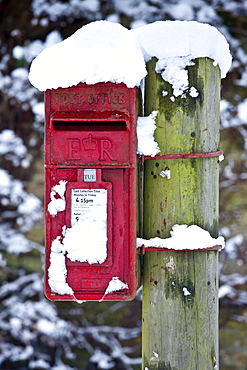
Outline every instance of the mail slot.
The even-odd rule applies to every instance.
[[[89,121],[85,120],[73,120],[69,122],[66,120],[53,120],[54,130],[70,131],[124,131],[127,129],[125,120],[123,121],[117,120],[119,121],[110,120],[106,121],[102,120],[93,120]]]
[[[46,250],[45,295],[52,300],[131,300],[135,296],[137,280],[136,275],[136,135],[137,93],[135,88],[127,88],[125,84],[102,83],[91,85],[81,83],[73,87],[45,91],[45,204]]]

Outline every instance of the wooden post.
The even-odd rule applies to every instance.
[[[143,369],[182,370],[203,370],[218,369],[218,251],[149,251],[144,256],[143,301]],[[144,199],[144,238],[158,237],[163,238],[170,237],[171,228],[175,224],[197,225],[210,232],[213,238],[218,236],[218,156],[208,158],[166,159],[145,160]],[[160,155],[167,154],[213,152],[218,151],[219,141],[220,72],[218,67],[213,66],[213,60],[206,58],[195,59],[195,66],[188,67],[189,75],[189,87],[195,86],[199,93],[198,97],[194,98],[187,94],[185,98],[178,97],[171,101],[172,89],[155,71],[155,59],[151,60],[148,64],[149,73],[146,82],[145,117],[154,110],[158,110],[156,122],[155,138],[161,150]],[[163,178],[158,174],[169,167],[171,179]]]

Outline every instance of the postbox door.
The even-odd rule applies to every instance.
[[[120,168],[116,169],[60,168],[47,168],[46,172],[47,184],[47,234],[47,261],[46,294],[49,299],[60,300],[70,300],[75,298],[79,300],[126,300],[133,299],[135,292],[135,227],[135,207],[131,207],[135,202],[135,182],[133,170]],[[57,291],[52,291],[52,286],[49,282],[49,273],[52,269],[50,256],[52,243],[58,238],[62,246],[65,259],[66,273],[66,282],[73,291],[74,296],[67,294],[61,294]],[[64,196],[65,204],[65,209],[52,216],[48,211],[53,189],[62,181],[66,181]],[[106,290],[113,278],[117,278],[124,288],[117,290],[105,295]]]

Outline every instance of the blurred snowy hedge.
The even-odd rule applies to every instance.
[[[30,85],[27,77],[30,64],[34,57],[44,49],[64,39],[89,22],[102,19],[120,23],[130,29],[159,20],[195,20],[213,25],[225,36],[230,45],[233,63],[227,76],[222,82],[221,127],[222,147],[226,158],[221,167],[221,209],[220,216],[221,232],[227,239],[225,252],[221,252],[221,307],[243,307],[247,305],[246,278],[247,253],[246,249],[247,195],[246,184],[247,174],[247,45],[246,41],[247,1],[197,0],[165,0],[72,0],[68,1],[46,0],[0,0],[0,212],[0,283],[0,369],[136,369],[140,367],[140,349],[141,317],[139,300],[129,303],[90,303],[80,306],[76,304],[52,303],[46,300],[43,295],[42,277],[43,239],[42,208],[43,192],[42,175],[43,125],[43,94]]]

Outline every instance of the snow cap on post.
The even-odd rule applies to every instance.
[[[141,48],[146,62],[155,57],[161,60],[168,58],[185,57],[189,58],[191,60],[202,57],[208,57],[215,61],[215,65],[219,65],[221,72],[221,78],[224,78],[230,68],[232,59],[229,49],[229,45],[223,35],[214,27],[208,24],[205,24],[194,21],[158,21],[135,29],[131,31],[135,36],[139,42]]]
[[[84,26],[75,32],[72,36],[57,44],[42,51],[33,61],[30,70],[29,77],[30,83],[41,91],[49,89],[55,89],[59,87],[66,88],[82,82],[89,84],[94,84],[100,82],[105,82],[124,83],[129,87],[138,86],[147,73],[143,56],[136,40],[129,31],[122,25],[105,21],[97,21]]]
[[[92,84],[103,82],[125,83],[129,87],[139,86],[142,80],[147,74],[145,63],[153,57],[157,57],[160,64],[156,72],[161,72],[162,66],[169,71],[161,75],[169,83],[169,73],[174,75],[174,71],[170,72],[168,67],[180,60],[179,69],[184,69],[194,59],[202,57],[208,57],[214,60],[214,64],[219,66],[221,70],[221,77],[224,78],[231,65],[232,58],[229,50],[229,46],[225,38],[215,27],[193,21],[159,21],[131,30],[127,29],[120,24],[103,21],[96,21],[82,27],[67,39],[44,50],[33,60],[30,70],[29,77],[31,84],[40,90],[55,89],[59,87],[65,88],[76,85],[81,82]]]

